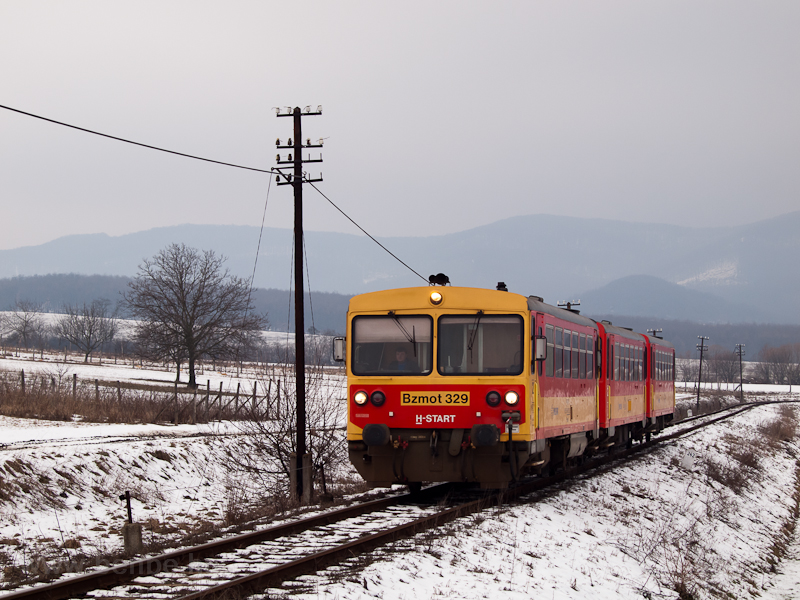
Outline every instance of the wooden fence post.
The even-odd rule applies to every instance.
[[[257,379],[253,384],[253,390],[252,409],[252,413],[253,417],[251,418],[255,418],[257,406]]]
[[[25,376],[24,368],[22,371],[21,369],[21,389],[22,395],[25,395],[26,391]]]
[[[209,417],[209,408],[210,386],[210,380],[211,379],[207,380],[207,387],[205,399],[205,422],[208,423]]]
[[[240,392],[241,382],[237,382],[237,387],[235,396],[234,401],[234,416],[238,416],[239,404],[239,398]]]
[[[73,400],[77,399],[76,398],[77,384],[77,376],[74,372],[73,375],[72,390]]]
[[[220,381],[219,389],[219,393],[217,397],[218,403],[218,415],[220,415],[223,407],[222,404],[222,397],[223,383],[224,382]]]
[[[179,414],[178,407],[178,384],[179,383],[175,382],[174,387],[174,425],[178,425]]]

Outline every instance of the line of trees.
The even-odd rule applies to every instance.
[[[762,348],[758,355],[758,361],[754,366],[751,376],[752,380],[759,383],[767,383],[795,385],[800,384],[800,343],[796,343],[774,347],[766,346]]]
[[[743,377],[746,382],[767,384],[800,385],[800,342],[776,347],[764,346],[758,353],[754,361],[745,362]],[[735,352],[720,345],[712,345],[703,358],[703,378],[705,382],[739,383],[740,369],[739,357]],[[697,382],[699,361],[690,358],[687,352],[679,362],[679,379],[684,382]]]
[[[182,244],[173,244],[163,249],[150,259],[145,259],[118,305],[113,307],[109,300],[99,299],[87,304],[63,306],[61,316],[49,325],[41,305],[25,300],[18,300],[11,311],[2,316],[0,331],[3,339],[21,348],[44,350],[55,338],[81,351],[86,363],[94,352],[101,351],[117,340],[120,328],[118,308],[135,317],[137,323],[127,334],[135,354],[145,359],[175,364],[179,381],[181,366],[188,366],[190,388],[197,386],[195,370],[199,360],[255,360],[293,357],[293,349],[278,350],[267,345],[260,334],[269,324],[267,314],[256,314],[251,301],[252,289],[246,280],[231,275],[224,265],[225,259],[211,251],[200,251]],[[329,345],[312,338],[306,354],[312,361],[327,364]]]

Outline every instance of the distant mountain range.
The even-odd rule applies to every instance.
[[[697,228],[541,215],[531,215],[507,219],[462,232],[428,237],[377,238],[425,279],[431,273],[445,272],[454,286],[493,287],[503,280],[513,292],[543,296],[548,303],[581,298],[583,313],[662,317],[714,323],[739,322],[800,323],[800,211],[740,227]],[[171,243],[182,243],[228,256],[227,265],[234,274],[249,278],[253,273],[259,237],[259,227],[239,226],[181,225],[114,237],[102,234],[66,236],[41,245],[0,251],[0,278],[65,273],[134,276],[141,261]],[[364,236],[335,233],[305,232],[310,289],[349,295],[373,290],[426,284],[420,278]],[[267,227],[263,232],[254,281],[255,287],[288,289],[291,281],[292,231]]]

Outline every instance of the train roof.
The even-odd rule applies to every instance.
[[[596,322],[590,318],[582,316],[576,312],[547,304],[537,296],[529,296],[527,300],[527,305],[529,310],[551,315],[574,324],[590,327],[597,329]]]
[[[358,295],[351,298],[348,310],[352,312],[383,310],[419,310],[428,311],[434,308],[443,310],[493,310],[515,312],[523,312],[527,310],[527,299],[522,295],[490,289],[447,286],[419,286],[421,287],[401,288],[372,292]],[[433,308],[429,301],[430,295],[435,290],[444,296],[441,305]]]
[[[650,341],[651,345],[656,345],[666,347],[674,350],[674,345],[670,342],[661,338],[655,337],[648,334],[642,334]]]
[[[640,342],[644,342],[645,335],[623,327],[615,326],[607,322],[603,322],[602,324],[606,332],[625,338]]]

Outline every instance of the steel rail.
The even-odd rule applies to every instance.
[[[295,534],[315,527],[331,524],[342,520],[380,510],[396,505],[422,501],[444,493],[451,486],[444,484],[423,489],[418,495],[405,494],[383,498],[353,505],[306,518],[242,534],[132,562],[51,583],[0,595],[0,600],[21,600],[25,599],[62,600],[81,595],[96,589],[105,589],[130,582],[137,577],[151,575],[197,560],[213,556],[264,541],[270,541],[283,536]]]

